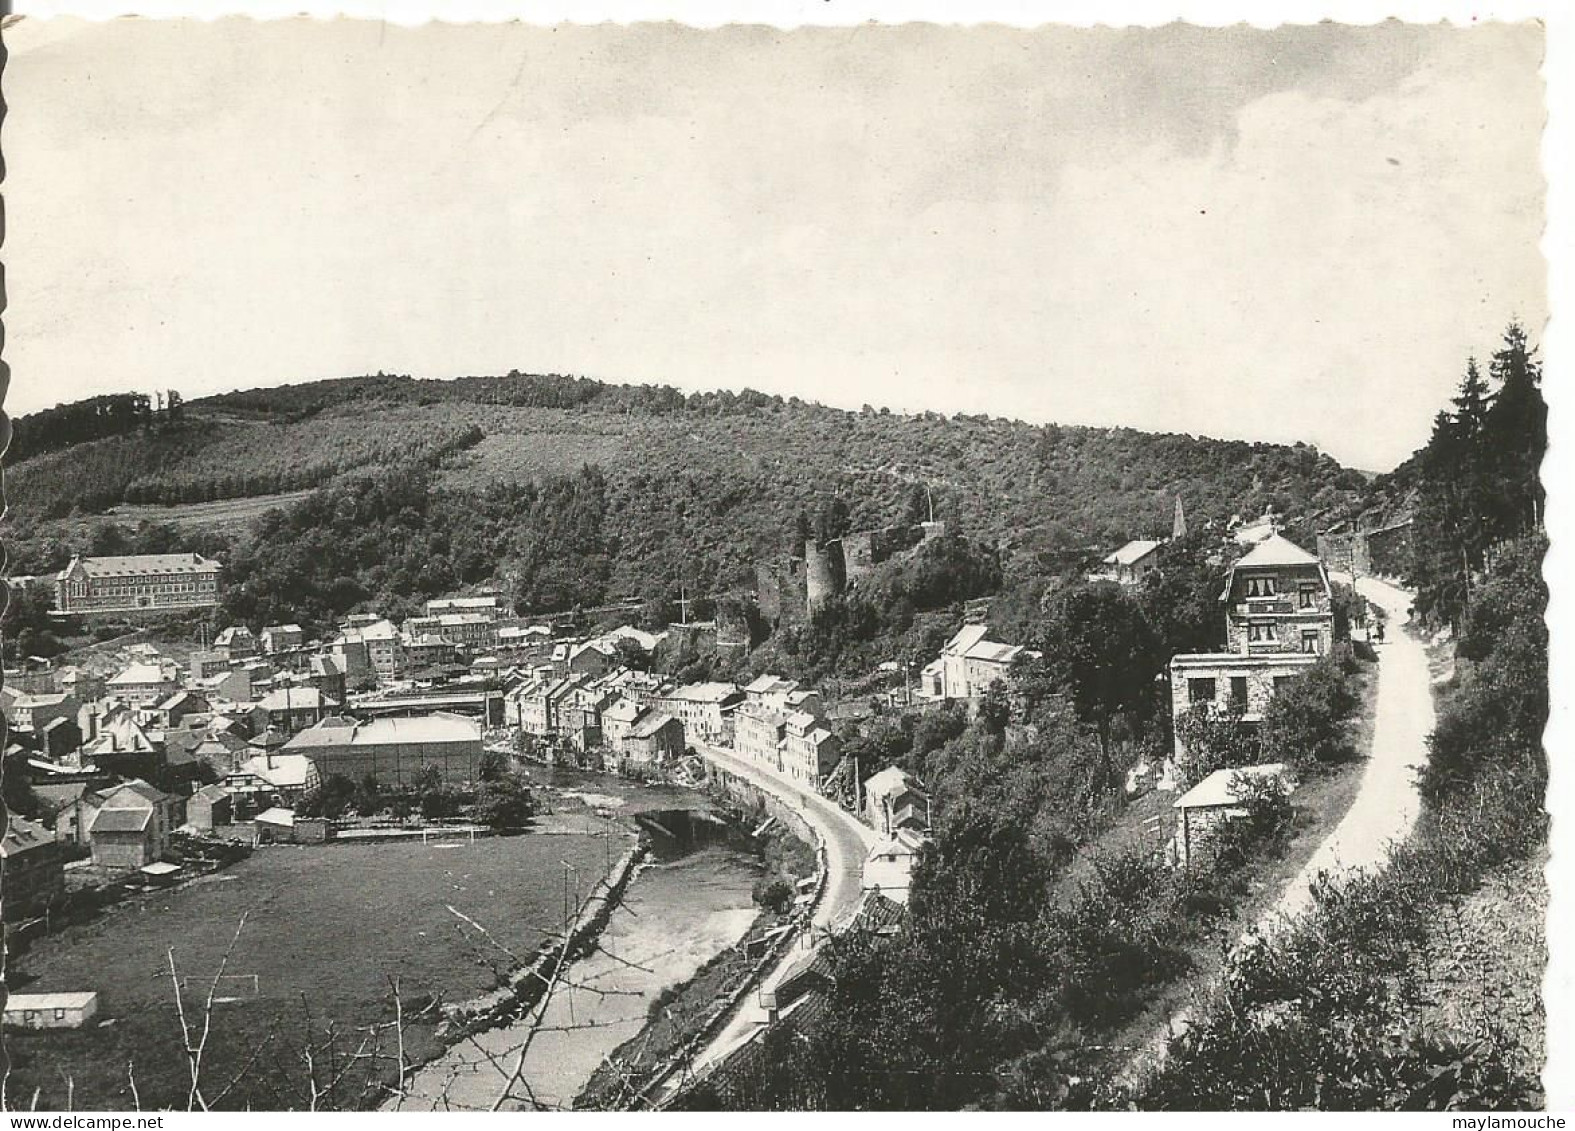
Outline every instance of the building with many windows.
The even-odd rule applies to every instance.
[[[1219,599],[1225,607],[1226,647],[1222,652],[1175,655],[1169,668],[1173,719],[1195,710],[1239,717],[1243,722],[1256,723],[1262,719],[1275,693],[1333,649],[1332,589],[1324,563],[1280,535],[1272,533],[1232,566]],[[1182,739],[1177,735],[1174,753],[1179,761],[1187,756]]]
[[[221,565],[217,562],[192,553],[99,557],[77,557],[55,577],[56,605],[59,612],[83,614],[172,611],[217,606]]]

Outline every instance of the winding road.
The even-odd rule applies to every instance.
[[[1408,623],[1412,594],[1376,578],[1361,578],[1354,583],[1359,593],[1387,613],[1386,641],[1375,646],[1380,658],[1374,728],[1371,749],[1357,795],[1348,811],[1260,920],[1256,930],[1266,936],[1285,928],[1311,906],[1313,884],[1322,873],[1336,879],[1383,868],[1395,847],[1409,836],[1419,815],[1418,773],[1426,763],[1427,741],[1436,721],[1424,642],[1402,628]],[[1349,584],[1349,576],[1331,575]]]
[[[876,833],[834,803],[766,769],[738,757],[732,750],[695,742],[694,749],[718,769],[749,782],[794,808],[815,833],[826,858],[826,887],[810,919],[810,923],[742,1003],[733,1017],[696,1054],[689,1065],[688,1079],[702,1074],[753,1038],[767,1024],[767,1011],[759,1004],[762,995],[773,990],[791,968],[850,920],[860,907],[864,859],[879,840]],[[676,1076],[658,1091],[657,1104],[678,1088],[681,1077]]]
[[[1356,796],[1350,808],[1263,914],[1243,934],[1237,945],[1270,939],[1292,926],[1312,906],[1312,886],[1322,874],[1336,881],[1384,868],[1395,848],[1409,836],[1421,811],[1417,772],[1426,764],[1427,742],[1435,720],[1428,661],[1423,641],[1403,630],[1409,621],[1412,593],[1376,578],[1360,578],[1353,583],[1358,592],[1387,614],[1386,641],[1375,645],[1379,658],[1375,722],[1370,752]],[[1129,1061],[1117,1078],[1123,1086],[1132,1086],[1144,1073],[1163,1062],[1172,1037],[1186,1031],[1193,1019],[1193,1005],[1175,1011]],[[1352,585],[1351,576],[1331,572],[1331,578]]]

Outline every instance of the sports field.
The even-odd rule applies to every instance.
[[[202,1080],[210,1104],[238,1074],[242,1077],[214,1107],[276,1109],[308,1107],[313,1074],[322,1085],[346,1068],[345,1055],[362,1048],[367,1026],[393,1020],[390,979],[398,979],[407,1011],[425,995],[455,1002],[493,987],[492,964],[508,960],[448,910],[449,905],[483,925],[498,943],[522,957],[562,922],[564,901],[596,881],[633,840],[609,824],[610,835],[547,835],[477,839],[472,846],[407,843],[264,848],[234,868],[194,885],[121,906],[93,923],[43,940],[12,964],[12,992],[98,990],[100,1023],[78,1032],[6,1033],[14,1067],[7,1092],[12,1106],[25,1106],[38,1087],[40,1109],[65,1108],[68,1079],[78,1110],[121,1110],[133,1107],[132,1075],[142,1108],[186,1107],[189,1077],[168,967],[170,947],[186,989],[188,1019],[200,1024],[201,1002],[243,915],[245,919],[218,996],[230,1000],[216,1006]],[[369,1062],[364,1057],[340,1078],[335,1102],[353,1103]],[[405,1035],[410,1054],[430,1051],[431,1023],[417,1023]],[[394,1034],[387,1030],[381,1048],[394,1053]]]

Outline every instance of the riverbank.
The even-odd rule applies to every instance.
[[[761,906],[737,944],[716,954],[685,981],[665,987],[650,1004],[646,1023],[606,1058],[572,1104],[576,1110],[621,1110],[631,1105],[715,1024],[720,1011],[757,975],[763,962],[769,962],[775,946],[791,928],[796,909],[790,903],[785,912]],[[765,871],[754,887],[757,894],[779,878],[799,893],[797,881],[815,876],[817,865],[815,851],[779,821],[762,831],[755,844]]]

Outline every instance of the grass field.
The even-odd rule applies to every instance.
[[[108,515],[118,522],[134,524],[144,521],[173,524],[185,527],[236,532],[269,509],[287,506],[311,494],[310,489],[267,495],[169,506],[122,504],[109,509]]]
[[[392,1018],[390,979],[398,978],[407,1010],[427,993],[443,1001],[458,1001],[494,987],[493,961],[507,962],[448,911],[448,904],[486,926],[500,944],[524,956],[562,919],[565,874],[583,890],[632,842],[616,830],[609,836],[532,836],[478,840],[471,846],[443,847],[414,844],[271,848],[204,882],[127,904],[95,922],[37,942],[33,951],[13,963],[12,989],[21,992],[98,990],[102,1025],[75,1032],[6,1035],[14,1066],[8,1091],[13,1106],[24,1106],[37,1087],[40,1107],[59,1111],[66,1103],[68,1079],[76,1109],[125,1110],[135,1106],[127,1065],[132,1066],[142,1108],[186,1107],[188,1074],[167,964],[172,946],[180,975],[188,978],[187,1011],[197,1011],[241,919],[247,917],[226,969],[236,975],[256,975],[259,994],[254,1000],[245,979],[228,979],[222,995],[244,999],[217,1006],[203,1077],[210,1102],[250,1062],[245,1078],[213,1106],[276,1110],[308,1107],[310,1100],[303,1050],[307,1034],[320,1046],[332,1025],[338,1056],[355,1049],[368,1025]],[[412,1056],[433,1051],[429,1020],[406,1033]],[[350,1072],[335,1101],[353,1103],[361,1076]],[[333,1073],[326,1051],[315,1054],[319,1079]]]

